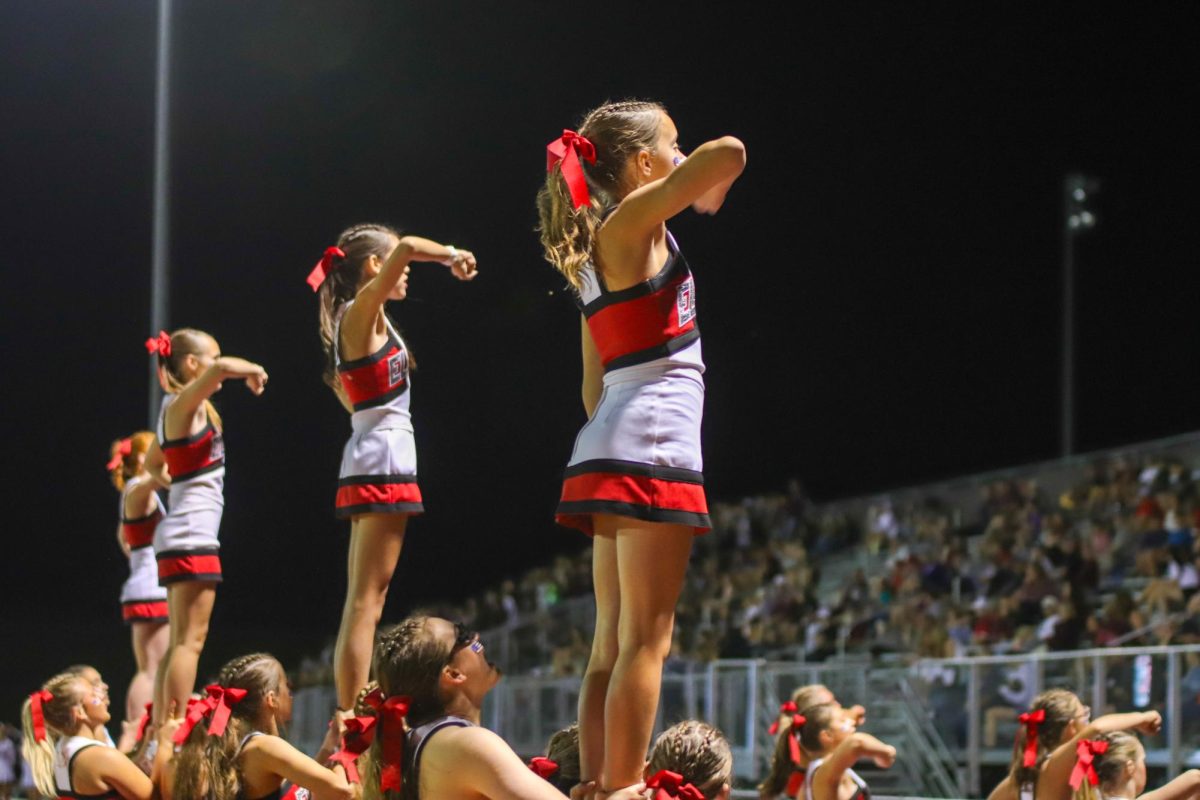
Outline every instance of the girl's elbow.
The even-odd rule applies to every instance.
[[[733,136],[725,136],[718,140],[721,150],[730,163],[737,166],[739,172],[745,166],[747,157],[744,143],[739,139]]]

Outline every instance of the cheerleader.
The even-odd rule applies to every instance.
[[[565,473],[557,521],[592,535],[596,617],[595,636],[579,699],[581,766],[583,781],[598,780],[602,791],[634,782],[641,773],[658,705],[663,662],[670,650],[674,614],[694,536],[710,528],[703,485],[700,431],[704,390],[694,279],[665,222],[690,206],[701,213],[716,213],[745,164],[745,148],[737,138],[726,137],[702,144],[685,161],[674,122],[657,102],[607,103],[586,115],[577,133],[569,130],[548,145],[546,183],[538,195],[539,228],[546,259],[568,280],[582,313],[583,404],[589,418],[578,435]]]
[[[500,678],[500,672],[487,660],[485,648],[478,635],[444,619],[414,616],[381,633],[372,662],[382,698],[375,725],[376,733],[367,756],[374,766],[364,773],[363,796],[367,800],[428,800],[449,797],[489,799],[564,800],[561,793],[527,766],[500,737],[480,725],[482,701]],[[611,795],[619,800],[637,800],[646,786],[640,781]]]
[[[832,692],[822,684],[812,684],[799,687],[793,691],[791,698],[780,706],[778,717],[768,730],[769,734],[776,737],[770,772],[757,789],[762,800],[772,800],[782,794],[792,798],[797,798],[803,785],[808,759],[799,743],[800,727],[803,723],[802,710],[818,705],[833,704],[841,708]],[[866,713],[861,704],[845,709],[854,721],[856,727],[863,725]]]
[[[170,485],[168,513],[155,530],[153,543],[160,584],[167,588],[170,630],[168,648],[157,675],[153,722],[161,726],[170,707],[185,708],[194,687],[198,661],[206,639],[218,582],[222,580],[218,533],[224,505],[223,488],[225,453],[222,422],[210,400],[226,379],[241,379],[255,396],[263,393],[268,377],[262,366],[236,357],[222,356],[216,339],[202,331],[185,328],[147,340],[147,351],[157,355],[160,380],[166,390],[159,416],[156,442],[148,454],[146,466],[161,484]]]
[[[870,792],[866,783],[851,767],[860,759],[871,758],[878,767],[889,768],[897,758],[895,748],[870,735],[856,731],[856,723],[853,714],[832,703],[810,707],[803,712],[803,720],[796,720],[801,746],[808,756],[805,779],[803,783],[805,800],[869,800]]]
[[[429,262],[445,264],[456,278],[469,282],[479,274],[473,253],[414,236],[402,236],[390,227],[374,224],[359,224],[345,230],[309,275],[308,284],[319,293],[319,326],[326,359],[324,378],[351,416],[352,435],[344,448],[335,506],[337,517],[351,520],[347,593],[335,648],[334,670],[337,705],[334,722],[319,755],[329,755],[357,694],[368,680],[372,643],[403,542],[409,516],[424,511],[418,484],[409,391],[412,362],[407,346],[385,312],[386,301],[406,299],[411,262]]]
[[[206,687],[207,699],[195,701],[173,739],[183,744],[163,779],[170,788],[169,797],[217,800],[279,800],[283,795],[282,785],[285,780],[306,790],[313,800],[350,800],[354,794],[341,768],[327,769],[289,744],[280,733],[291,717],[293,700],[290,684],[281,663],[266,653],[256,653],[233,659],[221,669],[217,684]]]
[[[1037,696],[1030,711],[1019,716],[1020,726],[1015,740],[1010,774],[990,793],[988,800],[1070,800],[1071,790],[1068,782],[1076,761],[1077,742],[1111,732],[1132,729],[1151,734],[1161,729],[1161,716],[1155,711],[1110,714],[1090,721],[1091,710],[1073,693],[1064,689],[1050,689]]]
[[[1076,767],[1072,772],[1068,782],[1073,791],[1072,800],[1186,800],[1194,800],[1200,796],[1200,770],[1189,770],[1156,790],[1144,793],[1147,780],[1144,748],[1136,736],[1122,731],[1100,734],[1095,740],[1081,740],[1077,745]]]
[[[123,619],[129,625],[136,670],[126,693],[125,715],[118,747],[125,752],[132,750],[137,739],[138,719],[147,703],[151,703],[154,692],[154,677],[169,641],[167,591],[159,583],[152,544],[155,530],[165,511],[157,491],[158,486],[145,466],[146,456],[154,441],[154,433],[142,430],[114,443],[108,467],[113,484],[121,494],[117,540],[128,560],[130,573],[122,588],[120,598]]]
[[[26,700],[22,708],[23,752],[38,791],[46,797],[65,797],[94,800],[147,800],[156,795],[155,783],[171,753],[169,736],[175,731],[172,726],[164,726],[159,735],[165,739],[148,777],[127,757],[110,745],[99,732],[110,719],[107,697],[92,683],[76,672],[65,672],[49,680]]]

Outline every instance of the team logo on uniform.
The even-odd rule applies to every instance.
[[[676,299],[678,322],[678,326],[681,327],[692,321],[695,317],[696,312],[695,305],[695,292],[693,279],[691,275],[678,286]]]
[[[388,358],[388,385],[395,386],[403,381],[407,365],[407,356],[406,351],[401,350]]]
[[[210,461],[218,461],[224,459],[224,448],[223,437],[219,436],[214,436],[210,448]]]

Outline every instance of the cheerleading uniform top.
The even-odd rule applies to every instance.
[[[165,432],[165,413],[178,395],[167,394],[163,399],[158,422],[157,433],[164,458],[172,479],[169,494],[171,514],[184,513],[193,509],[194,504],[213,504],[223,507],[223,480],[225,472],[225,450],[222,432],[217,429],[211,419],[207,419],[203,428],[197,433],[176,439],[167,439]]]
[[[54,748],[53,777],[56,791],[59,798],[68,798],[72,800],[120,800],[121,796],[114,788],[102,793],[88,794],[75,791],[71,774],[74,759],[82,750],[95,746],[110,746],[93,739],[81,736],[63,737]]]
[[[387,339],[377,351],[361,358],[343,361],[340,352],[340,324],[346,313],[355,301],[351,300],[339,307],[335,324],[335,366],[342,387],[353,409],[351,423],[355,432],[384,428],[399,428],[412,431],[410,406],[410,356],[403,340],[385,314]]]
[[[867,784],[853,769],[847,768],[844,773],[856,784],[856,791],[848,800],[870,800],[871,794]],[[804,784],[805,800],[813,800],[812,785],[812,778],[817,769],[823,762],[825,758],[819,758],[810,762],[807,768]]]
[[[422,725],[410,730],[406,733],[405,760],[403,772],[405,782],[414,780],[419,798],[420,761],[424,747],[432,736],[439,731],[448,727],[475,727],[475,723],[463,718],[451,715],[436,718]]]

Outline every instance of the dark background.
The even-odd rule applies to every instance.
[[[1078,241],[1078,445],[1083,451],[1198,428],[1197,198],[1195,40],[1200,8],[1186,3],[1142,4],[1119,15],[1098,15],[1096,5],[824,3],[773,11],[751,4],[538,4],[176,0],[174,26],[171,199],[172,325],[211,330],[225,352],[263,362],[272,382],[258,400],[234,382],[218,395],[229,453],[222,551],[226,571],[201,672],[248,648],[269,648],[291,666],[335,633],[343,591],[346,527],[330,514],[347,417],[321,383],[315,300],[303,278],[345,224],[374,219],[476,251],[482,277],[463,285],[432,264],[415,266],[408,301],[391,309],[418,355],[413,404],[427,514],[413,523],[388,604],[391,619],[418,603],[456,599],[586,542],[551,523],[562,468],[580,422],[577,314],[535,241],[533,197],[543,178],[543,145],[604,98],[653,97],[667,103],[687,148],[728,132],[747,142],[749,166],[715,219],[684,214],[672,224],[697,274],[709,384],[704,439],[710,500],[778,489],[800,475],[817,500],[1050,457],[1058,453],[1061,179],[1071,169],[1100,175],[1099,228]],[[120,695],[133,665],[116,598],[126,569],[114,541],[116,496],[103,469],[110,441],[145,424],[156,34],[156,3],[11,0],[0,5],[4,406],[7,503],[0,715],[14,720],[19,699],[68,662],[94,662]]]

